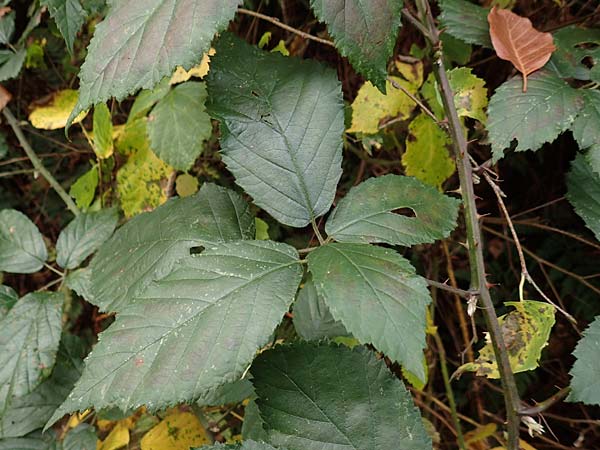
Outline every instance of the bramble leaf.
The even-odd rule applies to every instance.
[[[319,63],[262,51],[245,43],[232,35],[228,34],[221,37],[217,43],[208,78],[209,101],[208,106],[209,113],[220,121],[222,154],[223,160],[236,178],[236,182],[253,197],[256,205],[264,209],[281,223],[296,227],[303,227],[329,210],[334,198],[337,184],[341,175],[342,137],[344,130],[344,111],[340,84],[334,71]]]
[[[98,157],[98,158],[105,159],[111,156],[114,150],[113,139],[113,127],[111,113],[105,103],[95,105],[93,117],[93,131],[94,151]]]
[[[485,110],[488,105],[487,90],[485,87],[485,81],[472,74],[471,68],[459,67],[448,72],[448,78],[454,94],[454,101],[459,117],[469,117],[477,120],[484,124],[487,120]]]
[[[555,72],[560,78],[573,78],[586,81],[591,79],[591,71],[600,67],[600,49],[596,46],[600,45],[600,29],[596,28],[586,29],[574,25],[562,28],[553,33],[554,42],[557,48],[546,67]],[[593,63],[594,67],[591,70],[584,62],[588,63]]]
[[[5,316],[18,300],[18,296],[16,292],[11,287],[4,285],[0,284],[0,320]]]
[[[422,243],[430,243],[447,236],[456,226],[459,201],[443,195],[434,188],[413,178],[395,175],[387,175],[370,179],[352,188],[344,198],[340,200],[327,222],[325,229],[328,235],[341,242],[386,243],[394,245],[412,245]],[[396,211],[408,207],[413,214],[407,215]]]
[[[353,0],[311,0],[311,5],[318,19],[326,24],[329,32],[333,38],[337,47],[342,55],[347,57],[356,70],[380,90],[386,89],[387,63],[393,53],[396,40],[401,23],[402,0],[379,0],[375,1]]]
[[[182,257],[173,271],[158,281],[150,282],[142,292],[129,298],[127,303],[119,308],[116,321],[100,335],[99,341],[87,358],[83,375],[65,402],[50,420],[50,424],[68,412],[94,407],[98,409],[116,407],[125,410],[145,405],[151,410],[159,410],[181,402],[190,402],[225,383],[237,381],[245,371],[257,351],[265,344],[293,301],[303,270],[296,250],[285,244],[268,241],[239,241],[231,243],[209,244],[202,254]]]
[[[580,149],[584,149],[596,145],[600,145],[600,91],[596,90],[583,90],[582,95],[584,103],[583,107],[577,116],[571,128],[573,135],[579,145]]]
[[[587,226],[600,241],[600,174],[594,171],[584,155],[579,154],[572,163],[570,172],[567,175],[567,192],[566,197],[573,206],[578,215],[582,218]]]
[[[251,440],[245,440],[240,444],[228,445],[220,444],[216,444],[209,446],[205,446],[196,448],[190,450],[278,450],[268,444],[260,442],[256,442]],[[279,448],[279,450],[285,450],[285,448]]]
[[[39,5],[48,7],[48,12],[55,21],[57,26],[67,45],[67,49],[72,56],[73,53],[73,45],[77,34],[85,22],[87,14],[81,5],[80,0],[41,0]]]
[[[107,16],[96,28],[88,49],[88,54],[80,72],[80,85],[79,100],[70,117],[73,118],[93,104],[104,102],[113,97],[120,100],[140,89],[152,89],[164,76],[171,76],[178,65],[187,70],[199,62],[198,58],[209,50],[214,34],[223,29],[234,16],[240,0],[153,0],[139,1],[112,1]]]
[[[47,250],[42,236],[35,224],[26,216],[17,210],[10,209],[0,210],[0,271],[16,273],[31,273],[36,272],[41,269],[48,256]]]
[[[445,32],[454,37],[468,43],[480,45],[490,48],[492,47],[489,31],[489,27],[487,17],[489,10],[466,0],[439,0],[441,11],[440,19],[441,25]]]
[[[422,380],[425,380],[422,351],[425,347],[426,309],[431,300],[425,280],[416,274],[414,269],[407,260],[392,250],[363,244],[340,244],[336,243],[322,246],[308,255],[308,266],[318,293],[329,308],[334,319],[340,321],[349,332],[362,343],[372,344],[393,360],[400,363]]]
[[[74,198],[78,208],[85,210],[90,206],[94,199],[99,180],[98,170],[98,166],[94,164],[91,168],[77,179],[71,186],[69,191],[69,195]]]
[[[378,359],[374,353],[361,346],[351,350],[343,346],[308,343],[301,343],[289,346],[278,346],[259,355],[252,366],[253,383],[259,396],[257,403],[271,443],[292,450],[310,448],[323,449],[382,450],[398,449],[431,450],[431,440],[425,430],[419,411],[415,406],[409,393],[400,380],[391,374],[383,361]]]
[[[584,332],[582,337],[573,353],[576,358],[575,363],[569,374],[572,376],[571,385],[571,392],[566,400],[574,402],[580,401],[586,404],[591,404],[600,405],[600,379],[597,374],[600,373],[600,358],[597,357],[600,353],[600,315],[594,319],[594,320]]]
[[[205,246],[220,242],[254,238],[254,219],[251,214],[247,203],[235,192],[212,184],[205,184],[197,195],[178,199],[172,199],[152,212],[138,215],[119,229],[107,243],[103,245],[92,261],[91,293],[93,302],[103,310],[119,311],[150,282],[161,278],[169,273],[178,259],[189,255],[192,247]]]

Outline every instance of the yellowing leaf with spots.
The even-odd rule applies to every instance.
[[[192,447],[199,447],[210,443],[205,430],[196,416],[189,412],[177,412],[169,415],[157,425],[144,435],[141,441],[141,450],[188,450]]]
[[[29,120],[34,127],[39,129],[52,130],[60,129],[65,127],[68,118],[71,112],[77,103],[79,93],[75,90],[67,89],[54,93],[50,101],[43,105],[35,107],[29,115]],[[87,114],[87,110],[78,115],[73,121],[73,123],[81,122]]]
[[[193,77],[200,78],[204,78],[208,74],[210,67],[210,57],[215,54],[214,48],[211,48],[208,53],[204,54],[201,63],[187,71],[182,67],[178,66],[171,78],[169,82],[170,85],[178,84],[187,81]]]
[[[415,103],[402,91],[393,87],[389,81],[386,82],[387,95],[382,93],[371,83],[367,81],[360,89],[357,96],[352,105],[352,122],[351,126],[347,131],[352,133],[375,134],[379,132],[381,126],[387,120],[395,118],[408,118],[415,107]],[[397,77],[392,77],[396,82],[410,92],[415,94],[418,88],[410,82]]]
[[[484,81],[473,74],[469,68],[462,67],[456,68],[448,72],[449,81],[454,93],[454,101],[459,117],[470,117],[479,121],[485,125],[487,118],[485,110],[488,104],[487,90]]]
[[[423,64],[420,60],[413,64],[400,61],[396,61],[395,66],[398,72],[410,83],[416,88],[418,88],[423,84],[424,78],[424,69]]]
[[[409,127],[409,134],[406,141],[406,150],[402,157],[402,162],[405,168],[405,173],[440,189],[442,185],[455,171],[455,163],[450,157],[447,147],[450,143],[448,136],[432,119],[424,114],[419,114],[411,123]]]
[[[143,212],[152,210],[167,200],[165,189],[166,179],[173,170],[172,168],[157,157],[150,149],[147,136],[139,134],[139,126],[131,128],[136,133],[135,137],[127,136],[127,131],[121,136],[120,143],[127,142],[127,150],[129,157],[126,163],[117,171],[117,190],[123,210],[127,218]],[[143,123],[145,128],[145,119],[140,119]]]
[[[549,304],[535,301],[525,300],[521,302],[506,302],[505,305],[516,308],[507,314],[500,317],[499,321],[505,344],[507,348],[509,360],[514,373],[532,370],[537,368],[542,350],[547,344],[551,329],[555,322],[555,308]],[[498,380],[499,374],[493,349],[488,336],[486,334],[486,345],[480,350],[478,358],[474,362],[465,364],[457,369],[457,373],[468,371],[474,372],[478,375]]]
[[[112,430],[109,434],[104,441],[98,441],[97,445],[96,450],[117,450],[127,446],[129,444],[130,438],[129,430],[123,423],[118,423]]]

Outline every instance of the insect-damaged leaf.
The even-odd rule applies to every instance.
[[[525,300],[521,302],[506,302],[505,306],[512,306],[516,309],[499,318],[502,333],[507,350],[510,364],[514,373],[532,370],[538,367],[542,349],[546,346],[551,329],[555,322],[555,310],[552,305],[541,302]],[[486,337],[486,345],[479,351],[479,355],[474,362],[465,364],[458,368],[457,372],[472,371],[479,375],[494,379],[500,378],[492,345]]]
[[[523,75],[523,92],[527,92],[527,79],[528,75],[544,66],[548,61],[556,48],[551,34],[538,31],[533,27],[529,19],[517,15],[509,10],[505,10],[494,7],[489,13],[488,18],[492,43],[497,54],[500,58],[510,61]]]
[[[115,322],[100,335],[99,341],[87,358],[83,375],[65,402],[51,419],[52,423],[66,413],[91,407],[98,409],[116,407],[125,410],[147,405],[150,410],[158,410],[182,402],[190,402],[225,383],[239,380],[257,351],[265,344],[293,301],[303,270],[296,250],[285,244],[268,241],[238,241],[231,243],[209,244],[201,254],[182,257],[172,272],[158,281],[149,283],[146,289],[130,298],[120,309]]]

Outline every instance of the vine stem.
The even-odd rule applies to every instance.
[[[45,167],[42,162],[29,143],[22,131],[17,120],[9,109],[6,107],[2,109],[2,113],[11,127],[23,149],[35,168],[46,180],[61,198],[69,209],[76,217],[80,212],[73,200],[53,176]]]
[[[497,363],[505,400],[508,438],[507,443],[507,450],[519,450],[519,417],[518,412],[521,406],[518,392],[512,369],[510,365],[503,336],[487,284],[483,252],[482,237],[477,210],[471,163],[469,159],[467,143],[461,123],[454,102],[454,95],[447,76],[443,61],[438,30],[427,0],[416,0],[421,14],[421,25],[429,30],[425,37],[429,39],[434,51],[434,57],[435,75],[441,91],[444,108],[448,119],[449,131],[452,141],[460,183],[464,209],[471,276],[471,289],[479,291],[479,300],[481,305]]]

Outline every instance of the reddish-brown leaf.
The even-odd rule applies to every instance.
[[[545,65],[556,48],[553,43],[553,38],[551,34],[536,30],[528,18],[521,17],[510,11],[493,7],[488,16],[488,21],[490,25],[490,34],[493,46],[497,54],[501,58],[512,62],[515,67],[523,74],[523,92],[527,91],[527,76]]]

